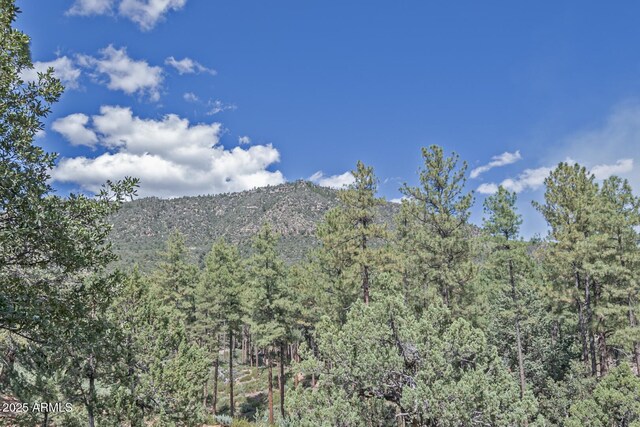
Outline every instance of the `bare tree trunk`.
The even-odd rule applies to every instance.
[[[604,376],[608,370],[608,354],[606,342],[606,338],[604,333],[601,333],[599,341],[600,347],[600,376]]]
[[[230,411],[230,416],[233,417],[234,415],[234,411],[235,407],[234,402],[234,389],[233,366],[233,356],[234,344],[233,333],[232,329],[229,329],[229,378],[230,392],[229,396],[230,404],[229,403]]]
[[[369,280],[369,265],[363,264],[361,271],[362,279],[363,301],[368,306],[370,297],[369,294],[369,289],[370,285]],[[361,241],[361,249],[364,253],[367,248],[367,240],[366,235],[363,235]],[[366,220],[362,222],[365,229],[367,228],[367,224]]]
[[[285,344],[281,342],[280,351],[279,383],[280,391],[280,411],[282,419],[284,419],[285,415],[284,405],[285,401],[285,372],[284,368],[285,362]]]
[[[246,326],[243,326],[242,333],[242,364],[246,366],[247,358],[247,340],[248,342],[246,331]]]
[[[597,361],[596,354],[595,337],[593,331],[591,330],[592,318],[590,283],[589,276],[587,275],[584,288],[585,294],[585,306],[586,314],[585,322],[589,337],[589,350],[591,365],[591,371],[593,376],[597,376]]]
[[[89,427],[95,427],[95,421],[94,408],[96,392],[95,387],[95,381],[94,376],[92,373],[89,377],[89,400],[87,403],[88,423]]]
[[[582,360],[584,363],[588,363],[589,356],[588,353],[587,334],[584,316],[583,303],[579,296],[581,287],[580,282],[580,276],[576,267],[575,269],[575,276],[576,298],[576,305],[577,303],[579,321],[578,323],[581,340],[582,352]]]
[[[218,388],[219,365],[219,349],[216,349],[216,357],[214,365],[214,381],[212,409],[213,409],[213,414],[216,415],[217,413]]]
[[[255,366],[258,367],[260,366],[259,361],[259,352],[257,344],[255,347],[254,345],[255,353]]]
[[[273,396],[273,387],[272,356],[270,350],[268,357],[266,361],[268,368],[268,396],[269,424],[272,425],[274,424],[274,419]]]
[[[292,356],[292,360],[296,362],[297,363],[299,363],[298,347],[298,343],[297,342],[293,345]],[[299,372],[295,372],[294,379],[294,388],[297,388],[299,384]]]
[[[50,412],[46,411],[44,413],[43,421],[41,425],[41,427],[48,427],[48,419],[49,413]]]

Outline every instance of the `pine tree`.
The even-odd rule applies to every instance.
[[[635,197],[628,182],[617,177],[613,176],[603,182],[599,195],[599,214],[597,222],[601,237],[598,249],[600,253],[597,277],[602,284],[601,297],[601,305],[594,310],[598,324],[607,326],[598,328],[599,345],[601,360],[601,371],[606,371],[608,367],[608,360],[613,346],[613,356],[618,360],[623,357],[620,349],[625,349],[624,353],[629,354],[631,360],[640,376],[640,327],[637,320],[640,310],[639,298],[640,294],[640,276],[638,272],[640,265],[640,250],[637,243],[640,237],[637,230],[640,225],[640,198]]]
[[[284,377],[282,379],[284,359],[284,350],[287,340],[290,335],[290,325],[289,320],[292,309],[291,298],[285,287],[286,272],[284,264],[276,252],[276,246],[279,238],[273,231],[270,225],[265,224],[255,237],[253,244],[253,254],[250,260],[249,282],[252,288],[251,314],[252,320],[252,330],[256,337],[257,344],[267,350],[269,423],[273,424],[274,420],[273,403],[273,368],[274,350],[279,348],[281,372],[280,386],[281,400],[281,416],[284,416]]]
[[[246,279],[243,265],[237,248],[228,244],[222,238],[214,244],[205,261],[205,268],[196,293],[198,326],[201,334],[210,335],[225,327],[228,337],[229,359],[230,415],[234,417],[234,405],[233,384],[234,380],[233,369],[234,338],[240,331],[244,314],[244,309],[241,296]],[[211,345],[212,349],[217,352],[216,345]]]
[[[515,249],[513,240],[518,238],[519,228],[522,222],[521,216],[517,214],[515,208],[516,194],[508,191],[500,185],[496,194],[488,197],[484,203],[485,214],[484,229],[498,241],[498,250],[507,252],[506,262],[513,307],[515,312],[514,321],[520,385],[520,398],[523,399],[526,388],[524,366],[524,357],[522,348],[521,325],[521,318],[517,288],[515,267],[513,258],[515,254],[509,252]]]
[[[465,175],[467,167],[466,161],[458,168],[458,157],[455,153],[450,157],[445,157],[442,147],[434,146],[421,149],[425,167],[419,173],[420,187],[412,187],[405,184],[401,190],[407,198],[402,205],[404,220],[411,231],[405,234],[405,238],[409,240],[404,245],[414,248],[417,264],[413,287],[419,290],[426,289],[434,284],[438,293],[447,306],[456,308],[463,297],[465,284],[473,277],[471,258],[470,228],[467,223],[474,195],[465,192]]]
[[[578,316],[577,322],[582,352],[582,360],[591,367],[592,376],[597,374],[597,365],[593,309],[597,306],[601,289],[595,278],[594,266],[597,266],[598,250],[600,239],[597,222],[600,205],[598,195],[598,188],[593,175],[589,174],[585,168],[577,164],[571,165],[561,162],[545,180],[545,204],[533,203],[544,216],[551,228],[549,237],[552,241],[549,260],[550,271],[558,293],[559,301],[572,301]]]
[[[372,168],[358,162],[352,174],[355,181],[346,188],[339,191],[340,206],[328,212],[323,221],[318,227],[317,234],[322,246],[317,253],[317,258],[325,275],[319,281],[334,297],[329,303],[338,318],[343,318],[346,311],[356,298],[361,298],[365,303],[369,302],[372,283],[376,280],[376,276],[386,269],[390,258],[385,247],[388,237],[386,226],[380,223],[378,217],[378,207],[383,203],[382,199],[376,197],[377,181]]]
[[[153,289],[165,309],[175,311],[178,318],[186,325],[188,332],[191,332],[191,328],[195,321],[195,292],[198,270],[195,264],[191,263],[189,254],[184,237],[180,232],[174,231],[169,237],[166,244],[166,250],[161,253],[162,259],[157,276],[153,282]]]

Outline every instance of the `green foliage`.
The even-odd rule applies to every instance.
[[[487,423],[491,425],[513,425],[521,422],[525,416],[535,410],[535,401],[528,395],[522,403],[518,398],[518,386],[497,355],[495,349],[488,346],[483,333],[462,319],[452,320],[446,308],[433,305],[420,318],[406,311],[400,299],[377,296],[369,306],[357,303],[350,312],[346,324],[341,327],[324,320],[318,327],[319,352],[316,364],[322,374],[318,390],[306,389],[294,392],[289,409],[294,425],[311,425],[327,415],[327,409],[322,402],[333,401],[332,408],[343,411],[335,414],[336,422],[326,421],[324,425],[366,425],[370,422],[380,423],[383,417],[393,421],[396,411],[407,424],[431,425],[471,425],[475,423]]]
[[[625,363],[613,369],[595,388],[589,398],[582,400],[576,400],[570,409],[570,416],[566,424],[567,427],[590,426],[594,427],[599,426],[640,426],[640,379],[632,371],[629,365]]]
[[[443,149],[436,145],[421,149],[425,167],[419,173],[420,187],[410,187],[406,183],[400,191],[408,198],[402,203],[404,228],[402,238],[404,248],[412,248],[407,259],[416,264],[413,268],[405,268],[413,275],[407,277],[407,283],[412,289],[412,295],[417,296],[424,293],[428,283],[434,283],[436,287],[436,295],[430,295],[430,299],[437,295],[442,298],[446,305],[458,309],[465,296],[465,285],[473,276],[471,257],[470,230],[467,224],[474,195],[464,190],[467,165],[465,161],[458,167],[458,156],[445,157]]]
[[[276,246],[278,238],[269,225],[265,224],[255,238],[253,248],[254,252],[250,260],[249,273],[251,288],[252,330],[256,336],[257,344],[262,347],[272,346],[285,340],[289,332],[289,314],[291,310],[290,298],[285,287],[285,281],[286,273],[284,264],[276,252]]]

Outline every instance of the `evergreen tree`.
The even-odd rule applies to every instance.
[[[153,283],[153,289],[165,309],[176,311],[175,315],[187,326],[189,333],[195,321],[196,312],[195,305],[195,290],[197,282],[198,269],[190,260],[190,256],[183,235],[175,230],[169,237],[166,244],[166,250],[161,253],[163,259],[159,267],[159,272]]]
[[[467,222],[470,214],[469,210],[473,202],[473,195],[464,191],[467,162],[458,167],[458,156],[445,157],[442,147],[433,145],[422,149],[424,168],[419,172],[420,187],[411,187],[405,184],[401,190],[407,198],[402,205],[404,220],[411,231],[404,236],[410,241],[404,244],[414,248],[417,265],[413,282],[414,294],[418,295],[430,292],[429,287],[435,284],[435,289],[447,306],[459,308],[459,303],[462,299],[465,285],[473,276],[473,269],[470,260],[471,256],[470,229]]]
[[[161,425],[195,425],[202,420],[201,399],[208,368],[208,359],[205,352],[199,346],[188,339],[183,317],[175,310],[168,310],[150,289],[149,284],[135,270],[127,279],[111,311],[114,320],[119,326],[121,347],[117,367],[118,377],[111,387],[110,402],[120,422],[129,423],[133,426],[145,425],[150,422],[157,422]]]
[[[280,382],[281,414],[284,418],[284,388],[283,367],[285,358],[284,351],[287,340],[290,334],[290,325],[289,320],[292,309],[291,299],[284,285],[286,276],[285,267],[276,250],[277,241],[279,237],[274,233],[270,225],[265,224],[256,236],[253,243],[253,254],[250,260],[250,270],[249,274],[252,291],[251,311],[252,315],[252,330],[256,337],[257,344],[267,350],[268,387],[269,423],[273,424],[274,420],[273,407],[273,370],[274,349],[279,349],[280,357],[281,375]]]
[[[395,425],[394,417],[408,425],[519,425],[535,410],[535,401],[528,396],[523,400],[518,399],[518,386],[498,356],[495,350],[487,345],[484,335],[463,319],[452,320],[447,308],[433,305],[420,317],[405,309],[400,298],[374,294],[376,296],[368,306],[361,302],[356,303],[350,311],[346,325],[340,326],[324,321],[318,325],[319,358],[308,356],[306,365],[321,372],[318,389],[299,389],[294,391],[289,405],[290,421],[293,425],[334,425],[338,426]],[[335,422],[320,421],[325,417]],[[331,416],[333,410],[342,411]]]
[[[601,207],[598,196],[598,187],[594,180],[594,176],[588,173],[585,168],[577,164],[571,165],[561,162],[545,180],[545,204],[534,203],[535,207],[543,214],[550,226],[551,247],[549,253],[549,271],[557,291],[558,301],[572,302],[578,315],[577,322],[582,352],[582,360],[591,367],[592,376],[597,374],[594,309],[597,305],[601,291],[600,285],[595,278],[594,267],[598,266],[598,247],[601,239],[598,233],[598,211]]]
[[[233,368],[234,338],[240,331],[244,314],[244,308],[242,302],[242,288],[245,283],[245,272],[238,250],[221,239],[214,244],[205,261],[205,268],[196,293],[197,309],[197,323],[199,327],[199,335],[211,341],[211,335],[223,327],[225,328],[228,336],[229,359],[230,415],[234,416],[234,395],[233,387],[234,381]],[[208,346],[217,352],[217,345]]]
[[[372,168],[359,161],[352,174],[355,181],[346,188],[339,191],[340,206],[328,212],[318,228],[317,234],[322,246],[317,253],[317,258],[325,277],[318,279],[328,293],[332,293],[332,298],[327,304],[337,317],[344,319],[345,312],[357,297],[368,303],[370,299],[370,289],[378,274],[385,270],[390,259],[385,246],[388,235],[386,228],[378,219],[378,207],[384,202],[376,197],[377,181]]]
[[[107,217],[117,209],[125,198],[134,194],[135,180],[127,179],[121,182],[108,183],[96,198],[74,195],[62,197],[55,195],[49,183],[50,173],[55,164],[56,155],[45,151],[33,142],[36,133],[43,128],[42,122],[51,111],[51,105],[58,100],[63,90],[60,81],[54,77],[52,68],[39,74],[37,82],[25,83],[21,77],[22,72],[33,68],[30,56],[29,37],[12,26],[19,11],[12,0],[1,0],[0,5],[0,290],[0,353],[2,360],[0,367],[0,384],[4,388],[12,374],[18,348],[26,339],[35,343],[46,343],[56,339],[54,331],[71,317],[67,298],[71,297],[65,284],[72,276],[98,270],[114,259],[106,240],[110,228]]]

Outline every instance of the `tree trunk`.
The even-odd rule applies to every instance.
[[[578,271],[576,267],[575,272],[576,301],[578,311],[578,315],[579,319],[578,323],[581,340],[582,352],[582,360],[585,364],[588,363],[588,352],[587,335],[585,323],[583,305],[582,301],[579,296],[580,292],[580,276]]]
[[[595,338],[594,334],[592,330],[592,314],[591,303],[590,282],[588,274],[585,281],[585,306],[586,314],[585,322],[589,337],[589,349],[591,365],[591,371],[593,376],[597,376],[597,362],[596,353]]]
[[[247,327],[243,326],[242,335],[242,364],[246,366],[247,360],[247,341],[248,341],[246,332],[246,328]]]
[[[41,427],[48,427],[48,419],[49,413],[50,412],[46,411],[44,413],[43,421],[41,425]]]
[[[214,416],[215,415],[217,415],[217,409],[218,391],[218,387],[219,365],[219,349],[216,349],[216,358],[214,364],[214,379],[213,398],[212,407]]]
[[[234,347],[233,336],[233,332],[230,328],[229,333],[229,376],[230,392],[229,396],[230,404],[229,403],[230,409],[230,415],[233,419],[235,406],[234,403],[234,389],[233,366],[233,353]]]
[[[513,262],[510,258],[509,263],[509,272],[512,296],[512,299],[514,303],[516,315],[515,318],[515,326],[517,350],[520,385],[520,398],[523,399],[526,387],[525,378],[523,354],[521,338],[519,313],[517,293],[516,292],[515,278],[513,268]]]
[[[203,391],[203,408],[205,412],[207,411],[208,395],[208,386],[209,380],[208,377],[205,381]]]
[[[608,354],[606,342],[606,337],[604,333],[602,333],[599,340],[600,348],[600,376],[606,375],[608,368]]]
[[[282,419],[284,419],[285,415],[284,405],[285,401],[285,372],[284,368],[285,360],[285,344],[281,342],[280,355],[280,370],[279,374],[280,398],[280,411]]]
[[[635,364],[636,370],[636,374],[640,377],[640,344],[637,342],[633,342],[632,347],[633,345],[633,359]],[[628,295],[629,317],[629,323],[632,328],[636,327],[637,325],[636,317],[635,317],[633,309],[633,300],[631,295]]]
[[[297,342],[293,345],[292,356],[292,360],[296,362],[297,363],[299,363],[298,347],[298,343]],[[299,384],[299,372],[295,372],[294,377],[294,388],[297,388]]]
[[[266,361],[268,368],[268,404],[269,416],[268,420],[270,425],[274,425],[274,419],[273,396],[273,382],[272,361],[272,357],[270,353]]]
[[[89,427],[95,427],[95,421],[94,408],[96,392],[95,387],[95,381],[94,376],[92,373],[89,377],[89,400],[87,403],[88,423]]]
[[[259,353],[258,346],[254,346],[255,352],[255,366],[258,367],[260,366],[259,361]]]
[[[363,299],[365,304],[368,305],[369,303],[369,285],[370,287],[369,278],[369,265],[363,264],[361,272],[362,277],[362,281]],[[363,234],[361,241],[361,249],[364,255],[367,248],[367,238]],[[368,224],[364,221],[362,226],[366,229]]]

